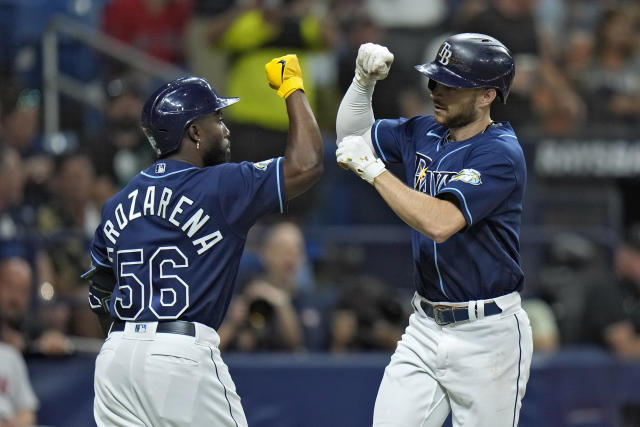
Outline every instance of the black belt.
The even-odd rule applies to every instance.
[[[431,304],[421,299],[420,304],[425,314],[432,319],[439,325],[446,325],[469,320],[468,308],[466,306],[462,307],[457,307],[449,305],[435,304]],[[484,315],[487,316],[498,314],[500,314],[502,311],[495,302],[489,302],[484,305]]]
[[[156,330],[157,333],[171,333],[195,337],[196,333],[195,324],[191,322],[178,320],[174,321],[158,322]],[[116,320],[111,324],[110,332],[121,332],[125,330],[126,321]]]

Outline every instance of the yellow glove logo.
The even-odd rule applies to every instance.
[[[290,54],[279,58],[275,58],[265,65],[265,69],[268,82],[271,88],[276,89],[279,96],[286,98],[297,89],[304,90],[302,74],[296,54]]]

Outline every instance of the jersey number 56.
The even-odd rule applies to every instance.
[[[159,247],[146,261],[143,249],[119,250],[116,255],[117,270],[117,290],[114,294],[115,298],[114,309],[119,318],[126,320],[135,320],[144,312],[148,310],[158,319],[177,319],[189,306],[189,285],[178,276],[179,270],[189,267],[188,258],[175,246]],[[149,318],[149,313],[145,313],[145,318]]]

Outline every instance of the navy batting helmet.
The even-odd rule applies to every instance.
[[[475,33],[463,33],[448,37],[440,46],[435,59],[431,62],[414,67],[429,78],[429,88],[433,89],[435,82],[451,87],[462,88],[495,88],[503,103],[506,102],[515,72],[515,65],[509,49],[497,39],[487,35]]]
[[[198,117],[217,111],[238,101],[240,98],[224,98],[219,96],[208,81],[199,77],[183,77],[166,84],[155,91],[148,99],[143,107],[141,116],[142,128],[151,145],[158,156],[164,156],[178,149],[181,143],[184,132],[188,125]]]

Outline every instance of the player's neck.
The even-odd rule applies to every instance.
[[[449,141],[464,141],[471,138],[476,135],[484,132],[494,123],[489,116],[481,119],[473,122],[461,127],[455,128],[450,128],[447,136]]]
[[[167,159],[170,159],[188,163],[197,167],[203,167],[204,165],[201,158],[197,156],[190,156],[185,154],[185,153],[178,152],[171,155],[167,156]]]

